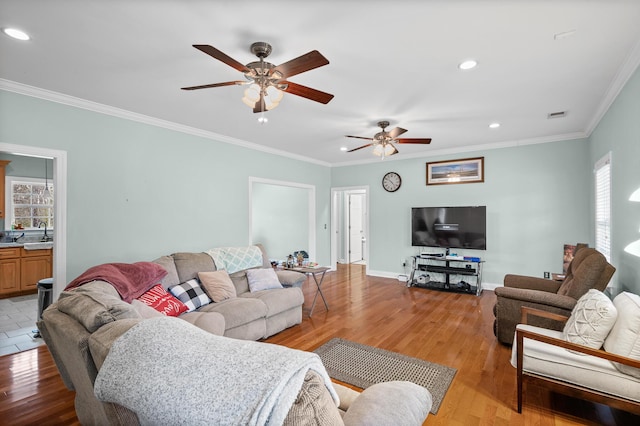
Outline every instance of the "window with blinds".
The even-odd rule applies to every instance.
[[[604,255],[610,263],[611,245],[611,152],[596,162],[594,171],[595,175],[595,248]]]

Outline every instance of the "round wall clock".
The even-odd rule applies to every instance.
[[[401,178],[399,174],[394,172],[390,172],[385,174],[382,180],[382,185],[385,190],[389,192],[395,192],[400,188],[401,184]]]

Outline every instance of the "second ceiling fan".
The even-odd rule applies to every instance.
[[[251,85],[245,92],[243,102],[252,108],[254,113],[264,112],[276,107],[285,92],[306,98],[324,104],[328,103],[334,96],[328,93],[288,81],[289,77],[326,65],[330,62],[316,50],[307,53],[277,66],[265,61],[272,51],[271,45],[265,42],[256,42],[251,45],[250,51],[260,59],[244,65],[212,46],[208,45],[192,45],[197,49],[243,73],[246,80],[224,82],[186,87],[181,90],[193,90],[234,85]]]
[[[397,127],[388,132],[385,130],[389,125],[389,121],[381,121],[376,124],[383,130],[375,134],[373,138],[346,135],[346,137],[369,140],[372,142],[347,151],[348,152],[356,151],[370,146],[374,146],[373,153],[383,158],[398,153],[398,151],[394,144],[428,144],[431,142],[431,138],[397,138],[408,130],[398,127]]]

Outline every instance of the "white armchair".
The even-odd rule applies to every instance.
[[[607,350],[585,346],[567,341],[566,334],[561,331],[551,330],[533,326],[527,324],[530,316],[536,316],[565,322],[568,317],[528,307],[522,307],[522,323],[517,325],[512,353],[511,363],[517,370],[517,411],[522,412],[524,382],[546,387],[556,392],[604,404],[640,415],[640,297],[629,293],[621,293],[625,300],[616,298],[613,304],[617,309],[615,323],[610,332],[606,330],[604,346]]]

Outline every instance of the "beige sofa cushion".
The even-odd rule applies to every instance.
[[[185,282],[191,279],[197,278],[197,274],[200,272],[217,270],[217,269],[211,256],[205,253],[185,252],[181,252],[172,254],[179,279],[178,283]]]
[[[225,334],[226,322],[224,316],[217,312],[188,312],[179,316],[179,318],[188,322],[212,334],[221,336]]]
[[[152,261],[160,265],[167,271],[167,275],[160,281],[162,285],[165,290],[174,285],[180,284],[180,282],[174,261],[173,257],[166,255]]]
[[[247,276],[245,271],[241,271],[229,274],[232,281],[236,289],[236,294],[239,295],[249,292],[249,288]]]

